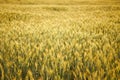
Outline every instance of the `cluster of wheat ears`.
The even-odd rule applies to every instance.
[[[42,5],[44,6],[15,5],[0,5],[0,80],[119,80],[120,78],[120,6],[111,5],[109,6],[96,6],[98,5],[90,6],[59,6],[55,5],[51,6]]]

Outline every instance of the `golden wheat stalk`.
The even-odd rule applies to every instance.
[[[0,80],[4,80],[4,69],[1,63],[0,66],[0,72],[1,70],[0,75],[1,73],[0,77]]]

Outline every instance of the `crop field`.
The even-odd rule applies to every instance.
[[[0,4],[0,80],[120,80],[120,5],[110,5],[112,4],[106,5],[45,5],[21,4],[23,5],[17,4]]]

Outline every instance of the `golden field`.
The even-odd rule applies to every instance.
[[[38,4],[36,5],[42,4],[43,6],[43,4],[47,5],[45,4],[49,5],[53,4],[62,5],[60,4],[65,5],[102,5],[100,4],[105,5],[114,5],[112,4],[117,5],[115,4],[119,5],[120,4],[120,0],[0,0],[0,3],[4,4],[8,3],[6,4],[36,4],[34,5]]]
[[[103,5],[46,5],[41,5],[21,4],[23,5],[17,4],[0,4],[0,80],[119,80],[120,78],[120,6],[115,4]]]

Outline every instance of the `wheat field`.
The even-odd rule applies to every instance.
[[[19,5],[21,4],[0,4],[0,80],[120,80],[120,6],[115,4],[111,5],[112,4],[106,5],[58,5],[54,4],[50,5],[46,4],[42,5],[25,4]]]

